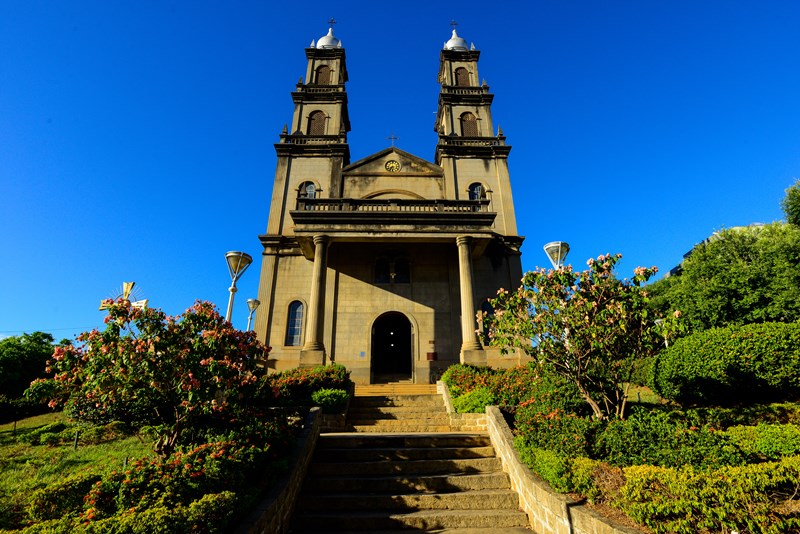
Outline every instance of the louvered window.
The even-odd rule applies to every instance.
[[[315,111],[310,114],[309,119],[308,135],[314,136],[319,135],[325,135],[325,127],[326,117],[324,112],[320,111]]]
[[[317,68],[316,73],[316,85],[329,85],[331,82],[331,70],[329,66],[324,65]]]
[[[478,128],[476,116],[469,112],[467,112],[461,115],[461,124],[462,136],[467,137],[478,137]]]
[[[455,70],[455,86],[466,87],[470,85],[469,80],[469,74],[466,68],[460,67]]]

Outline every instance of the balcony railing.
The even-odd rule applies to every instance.
[[[338,199],[300,198],[297,202],[297,211],[329,212],[360,212],[383,213],[433,213],[437,214],[448,213],[460,214],[477,213],[488,213],[489,200],[432,200],[410,199]]]

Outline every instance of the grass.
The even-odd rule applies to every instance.
[[[32,417],[18,422],[14,433],[14,423],[0,425],[0,529],[18,528],[24,524],[26,508],[33,492],[51,483],[74,474],[87,472],[104,473],[122,469],[127,460],[153,455],[151,444],[133,436],[126,436],[96,444],[82,443],[79,436],[78,447],[74,449],[74,441],[53,445],[33,445],[26,442],[24,437],[49,424],[62,422],[71,425],[61,412]],[[62,434],[74,435],[74,429],[69,427]]]

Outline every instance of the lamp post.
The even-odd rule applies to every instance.
[[[564,263],[570,249],[568,243],[561,241],[556,241],[545,244],[543,248],[554,268],[554,269],[559,270],[563,267]]]
[[[252,257],[244,252],[232,251],[226,253],[226,259],[232,280],[232,284],[229,290],[230,294],[226,316],[226,321],[230,322],[231,318],[234,300],[234,296],[237,290],[236,283],[239,278],[252,262]]]
[[[246,331],[250,331],[252,319],[254,314],[256,310],[260,305],[260,301],[256,299],[251,298],[246,301],[248,305],[249,311],[247,327]]]

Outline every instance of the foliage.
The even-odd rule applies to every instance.
[[[156,451],[166,457],[174,450],[184,428],[191,427],[196,419],[206,416],[234,418],[248,410],[247,397],[264,370],[256,364],[267,350],[255,340],[255,333],[237,331],[218,314],[211,303],[198,302],[179,317],[168,317],[161,310],[133,308],[129,301],[121,299],[109,304],[105,332],[95,330],[78,336],[81,346],[69,345],[56,348],[50,367],[68,397],[72,415],[79,419],[96,422],[118,419],[136,425],[149,424],[159,429]]]
[[[748,457],[736,443],[725,433],[708,426],[702,427],[691,426],[668,412],[656,409],[639,409],[632,411],[630,417],[625,420],[610,421],[605,429],[598,436],[595,453],[597,457],[615,466],[650,465],[669,467],[678,467],[688,465],[705,470],[728,465],[743,465]]]
[[[481,317],[489,325],[492,344],[506,350],[518,348],[547,364],[556,372],[574,384],[597,418],[622,417],[625,411],[628,385],[634,373],[636,362],[657,352],[663,344],[666,330],[655,323],[656,317],[649,307],[647,293],[641,286],[656,272],[656,268],[635,268],[633,280],[619,280],[613,270],[622,257],[618,254],[589,259],[587,271],[575,272],[571,266],[557,270],[539,270],[526,273],[518,290],[512,293],[501,289],[492,303],[495,313]]]
[[[604,422],[596,418],[583,417],[556,409],[548,413],[541,412],[535,407],[524,406],[519,408],[516,414],[515,424],[517,433],[527,442],[530,447],[545,449],[563,456],[576,457],[589,457],[593,455],[593,445],[595,441],[595,435],[604,427]]]
[[[492,402],[502,406],[509,412],[515,412],[519,406],[527,406],[529,410],[533,409],[546,413],[556,409],[571,413],[584,413],[586,405],[576,387],[545,365],[530,363],[505,369],[496,369],[460,364],[451,365],[442,377],[456,403],[458,399],[479,389],[489,390]],[[485,407],[477,403],[475,408],[482,413]]]
[[[453,400],[453,408],[458,413],[484,413],[487,406],[495,404],[495,399],[492,391],[485,387],[481,387],[473,390],[458,397]]]
[[[781,206],[785,215],[787,223],[791,224],[795,226],[800,226],[800,180],[797,180],[793,185],[786,189],[786,195],[782,201]]]
[[[260,378],[257,387],[257,397],[269,405],[288,406],[309,406],[313,404],[312,396],[315,391],[323,389],[333,389],[350,390],[353,384],[349,377],[351,372],[342,365],[334,363],[330,365],[305,368],[292,369],[277,373],[266,375]]]
[[[678,340],[671,346],[658,355],[652,369],[651,387],[663,397],[682,404],[724,405],[734,403],[748,404],[756,401],[793,399],[800,395],[800,323],[764,323],[707,330]]]
[[[475,389],[490,387],[491,382],[494,374],[494,370],[488,367],[481,367],[464,364],[456,364],[449,367],[442,376],[441,379],[448,387],[452,396],[456,398]]]
[[[54,338],[50,334],[36,331],[31,334],[26,333],[20,336],[12,336],[0,340],[0,392],[10,399],[15,399],[20,397],[33,380],[44,377],[44,372],[47,360],[52,355]]]
[[[624,469],[625,482],[613,504],[635,520],[647,526],[657,533],[693,534],[699,532],[737,531],[770,533],[795,532],[800,528],[800,516],[797,511],[797,489],[800,484],[800,456],[793,456],[777,462],[725,467],[712,471],[697,471],[691,467],[679,469],[649,466],[637,466]]]
[[[313,392],[311,398],[314,404],[320,406],[324,414],[334,414],[343,413],[350,397],[348,391],[341,389],[336,389],[324,388]]]
[[[673,309],[680,309],[686,322],[693,331],[736,324],[745,324],[775,321],[790,322],[800,319],[800,226],[775,223],[763,226],[729,229],[715,233],[713,237],[695,247],[688,258],[682,263],[682,274],[662,279],[649,287],[653,295],[653,306],[663,312]]]
[[[760,461],[771,460],[777,460],[784,457],[800,454],[800,425],[787,425],[760,423],[755,426],[736,426],[728,428],[725,432],[736,445],[745,452]]]
[[[95,473],[83,473],[67,477],[35,492],[32,496],[28,508],[28,515],[32,521],[39,522],[52,519],[56,519],[82,509],[84,497],[101,477]]]

